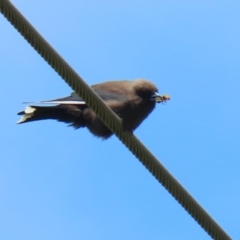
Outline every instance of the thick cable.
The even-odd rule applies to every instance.
[[[7,0],[0,0],[0,11],[17,30],[28,42],[48,63],[66,82],[87,104],[98,116],[104,123],[142,163],[185,209],[199,224],[213,239],[222,240],[227,240],[231,239],[227,234],[196,201],[181,185],[164,167],[140,141],[132,134],[122,130],[122,126],[120,118],[102,101],[84,81],[44,39],[31,25],[13,5]]]

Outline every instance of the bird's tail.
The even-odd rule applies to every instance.
[[[23,115],[19,121],[17,123],[19,124],[34,121],[51,119],[67,123],[70,123],[70,125],[76,128],[83,127],[85,126],[85,122],[82,116],[82,109],[81,109],[76,106],[58,105],[56,106],[47,106],[49,107],[41,106],[27,106],[25,110],[18,113],[18,115]]]

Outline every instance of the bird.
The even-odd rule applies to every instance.
[[[160,95],[157,88],[154,83],[144,79],[137,79],[132,81],[128,80],[116,81],[109,81],[97,84],[91,86],[92,90],[118,115],[122,121],[122,126],[124,130],[133,132],[153,110],[155,107],[156,103],[163,103],[170,100],[170,96],[166,94]],[[23,115],[17,123],[20,124],[34,121],[52,119],[62,122],[67,123],[76,129],[86,127],[94,135],[103,139],[107,139],[113,134],[98,117],[93,110],[90,109],[83,99],[78,96],[74,91],[70,96],[56,99],[38,102],[38,104],[54,104],[54,106],[37,106],[33,105],[27,106],[25,110],[18,113],[18,115]]]

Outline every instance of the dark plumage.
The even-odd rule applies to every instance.
[[[91,86],[91,87],[105,102],[122,120],[124,129],[130,131],[135,130],[147,116],[151,113],[154,108],[156,103],[163,102],[171,99],[168,95],[159,96],[157,87],[152,83],[147,80],[139,79],[134,81],[114,81],[101,83]],[[40,120],[53,119],[67,123],[75,128],[87,127],[94,135],[105,139],[111,136],[112,132],[104,125],[96,115],[74,91],[69,97],[46,101],[38,102],[42,104],[60,104],[55,106],[28,106],[25,111],[18,112],[18,115],[24,115],[17,123],[22,123]]]

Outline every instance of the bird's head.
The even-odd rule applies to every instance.
[[[170,100],[170,96],[166,94],[162,95],[159,94],[158,91],[157,87],[151,82],[143,79],[139,79],[134,81],[134,87],[135,91],[139,97],[140,97],[145,101],[153,102],[158,103],[164,103]]]

